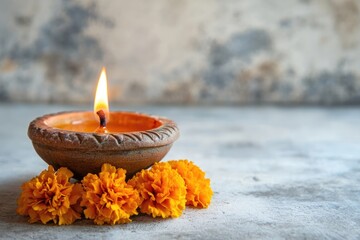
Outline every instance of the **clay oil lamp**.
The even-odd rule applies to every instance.
[[[132,112],[109,112],[107,93],[107,83],[105,69],[103,68],[99,80],[95,98],[94,108],[94,112],[63,112],[45,115],[34,120],[30,124],[28,130],[28,134],[38,155],[47,163],[57,168],[62,167],[66,167],[74,173],[76,178],[80,178],[84,176],[88,173],[95,173],[99,172],[103,163],[108,163],[119,168],[127,169],[128,178],[142,169],[146,169],[163,158],[170,149],[173,143],[179,136],[179,131],[175,122],[165,118]]]

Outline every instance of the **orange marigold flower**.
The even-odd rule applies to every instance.
[[[40,221],[44,224],[52,220],[56,224],[63,225],[72,223],[76,220],[81,218],[82,209],[79,204],[82,192],[82,188],[80,184],[73,184],[68,181],[74,174],[66,168],[61,168],[55,172],[53,167],[49,165],[48,170],[42,171],[39,176],[35,177],[22,185],[22,192],[18,201],[17,213],[21,215],[30,216],[29,222],[32,223]]]
[[[136,210],[140,202],[139,193],[130,185],[125,182],[126,174],[126,170],[120,168],[117,169],[109,164],[103,164],[101,171],[98,175],[94,174],[89,174],[83,178],[82,182],[84,189],[83,198],[82,196],[81,206],[85,207],[84,213],[86,218],[93,219],[96,224],[101,225],[105,223],[114,224],[131,222],[130,216],[138,214]]]
[[[169,161],[169,163],[174,170],[175,168],[184,180],[187,189],[186,200],[187,200],[186,205],[191,205],[195,207],[203,208],[207,208],[209,206],[213,193],[210,184],[210,179],[205,178],[205,173],[197,166],[193,162],[186,160],[180,160],[176,161],[172,160],[174,161]]]
[[[146,213],[154,217],[161,216],[162,218],[173,217],[179,217],[185,208],[186,198],[185,200],[186,193],[186,189],[184,181],[177,171],[172,169],[168,163],[165,162],[161,163],[155,163],[153,167],[149,170],[143,170],[135,175],[128,183],[136,188],[139,192],[143,202],[140,205],[140,210],[142,213]]]

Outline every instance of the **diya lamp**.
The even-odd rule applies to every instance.
[[[87,111],[83,112],[63,112],[45,115],[34,120],[30,124],[28,130],[28,135],[32,142],[35,150],[42,159],[47,163],[57,168],[62,167],[66,167],[72,171],[76,178],[81,178],[88,173],[98,173],[104,163],[108,163],[118,168],[126,169],[129,177],[141,170],[149,167],[163,158],[170,149],[173,143],[179,136],[179,131],[175,122],[166,118],[131,112],[125,112],[121,111],[113,112],[109,111],[107,92],[107,82],[105,69],[103,67],[99,80],[96,92],[94,106],[94,112]]]

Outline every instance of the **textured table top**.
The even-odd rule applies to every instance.
[[[27,223],[27,218],[15,214],[16,202],[20,192],[20,185],[48,166],[37,156],[26,134],[29,122],[36,117],[47,113],[72,110],[92,110],[88,105],[75,107],[54,105],[12,105],[0,104],[0,239],[116,239],[120,238],[153,239],[265,239],[289,238],[302,239],[354,239],[360,237],[360,108],[323,108],[225,107],[113,107],[113,110],[131,110],[169,117],[177,122],[180,128],[181,136],[164,160],[189,158],[204,170],[210,179],[214,194],[211,205],[206,209],[201,210],[188,208],[184,211],[182,216],[176,219],[153,219],[147,216],[135,216],[132,223],[112,226],[97,226],[88,220],[81,220],[69,226],[58,226]]]

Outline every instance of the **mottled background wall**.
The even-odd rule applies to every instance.
[[[88,103],[92,101],[96,82],[102,65],[107,66],[111,101],[125,103],[234,104],[261,103],[314,103],[329,104],[360,103],[360,0],[221,0],[192,0],[72,1],[0,0],[0,101],[43,102],[77,102]]]

